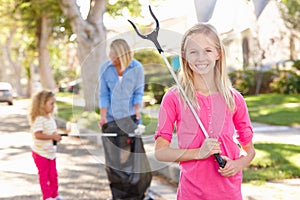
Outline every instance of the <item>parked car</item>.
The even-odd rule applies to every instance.
[[[9,104],[7,105],[13,105],[13,92],[11,84],[6,82],[0,82],[0,102],[5,102]]]
[[[68,83],[67,87],[67,91],[71,93],[78,94],[79,94],[80,86],[80,85],[82,81],[82,79],[80,78],[78,79],[77,79]]]

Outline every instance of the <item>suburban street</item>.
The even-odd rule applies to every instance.
[[[0,164],[0,199],[19,200],[40,200],[41,195],[38,181],[37,170],[32,158],[30,149],[31,139],[27,117],[27,111],[23,108],[27,105],[16,101],[14,106],[8,106],[5,104],[0,104]],[[57,166],[59,177],[59,187],[60,195],[67,200],[77,199],[96,200],[109,199],[111,196],[109,185],[104,168],[103,159],[94,153],[97,147],[87,140],[73,137],[64,137],[57,150]],[[160,187],[161,182],[157,177],[153,177],[153,187]],[[155,200],[161,200],[166,199],[159,196],[155,195]]]

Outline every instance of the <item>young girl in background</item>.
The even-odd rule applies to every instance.
[[[182,61],[181,72],[179,81],[201,120],[210,138],[206,138],[177,87],[171,88],[165,95],[161,104],[159,114],[158,125],[155,136],[156,141],[155,148],[155,155],[158,160],[169,162],[179,162],[180,168],[180,179],[177,194],[177,199],[183,200],[184,199],[190,200],[194,199],[211,200],[219,199],[238,200],[242,200],[241,188],[242,178],[242,169],[248,165],[254,157],[255,153],[254,147],[252,142],[253,132],[245,101],[240,93],[232,87],[226,71],[225,54],[221,41],[216,31],[211,25],[205,24],[197,24],[185,33],[181,46],[181,57]],[[223,159],[227,162],[224,168],[219,167],[213,155],[217,153],[221,154]],[[178,148],[170,147],[175,123],[178,140]],[[241,156],[239,147],[234,139],[234,135],[236,129],[237,139],[246,155]]]
[[[61,140],[61,136],[57,132],[57,128],[56,123],[54,119],[51,114],[53,113],[55,105],[55,96],[53,92],[45,90],[39,92],[33,97],[31,106],[29,114],[32,136],[33,136],[32,153],[33,158],[38,170],[39,180],[40,185],[43,197],[43,200],[63,200],[58,194],[58,178],[56,166],[56,148],[53,144],[53,140],[58,142]]]

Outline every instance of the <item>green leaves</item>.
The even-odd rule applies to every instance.
[[[131,15],[135,17],[140,15],[141,9],[141,5],[139,1],[137,0],[118,0],[112,1],[112,0],[107,2],[107,13],[114,17],[118,16],[122,16],[124,12],[130,13]]]
[[[300,1],[298,0],[282,0],[281,6],[281,10],[282,16],[285,21],[287,26],[290,28],[298,30],[300,30]]]

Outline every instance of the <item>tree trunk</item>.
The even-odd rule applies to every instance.
[[[86,20],[82,18],[79,10],[75,0],[71,0],[67,1],[61,0],[61,7],[65,15],[70,19],[71,23],[71,27],[73,31],[77,36],[77,43],[78,47],[77,52],[78,57],[81,67],[81,74],[85,104],[85,110],[91,111],[98,107],[98,80],[99,68],[101,64],[106,58],[106,31],[103,22],[103,15],[106,9],[106,0],[90,1],[90,3],[92,2],[90,11],[88,16]]]
[[[9,49],[8,49],[11,45],[13,37],[16,31],[16,29],[12,29],[10,33],[11,33],[9,37],[7,38],[5,48],[4,53],[6,56],[10,66],[13,70],[14,71],[13,80],[12,84],[13,84],[17,92],[17,94],[23,96],[23,92],[21,84],[22,66],[20,62],[18,61],[13,61],[12,57],[11,57]]]
[[[40,80],[42,87],[46,89],[55,90],[56,86],[52,72],[50,62],[50,55],[48,47],[49,40],[51,35],[51,20],[48,16],[44,15],[42,15],[40,23],[38,27],[37,33],[38,43],[38,52],[39,70],[39,74]]]
[[[3,48],[1,44],[1,48],[3,49],[3,55],[2,53],[3,59],[3,69],[9,69],[9,73],[6,72],[2,74],[1,80],[6,81],[11,83],[16,90],[19,95],[23,96],[23,91],[21,85],[21,79],[22,69],[20,61],[19,61],[22,56],[21,53],[18,55],[19,59],[15,61],[12,59],[11,50],[11,46],[13,38],[14,37],[17,30],[17,26],[10,28],[10,32],[5,41],[3,46]]]
[[[290,47],[290,60],[295,60],[296,56],[295,47],[295,38],[296,36],[293,32],[293,30],[291,30],[291,33],[289,42],[290,44],[289,43]]]
[[[88,111],[95,110],[98,106],[98,91],[99,79],[98,81],[99,68],[101,64],[105,59],[106,58],[105,51],[106,47],[104,45],[100,44],[97,46],[86,47],[82,48],[84,46],[79,43],[78,44],[78,56],[81,63],[81,75],[82,81],[83,91],[85,102],[85,110],[90,110]]]

